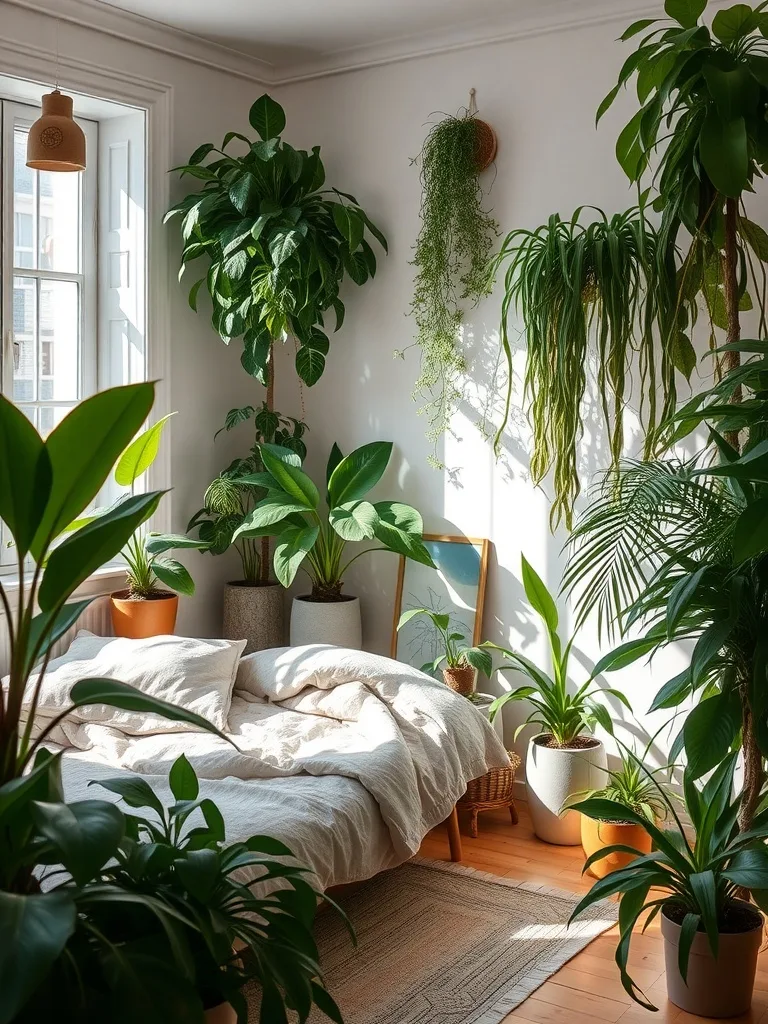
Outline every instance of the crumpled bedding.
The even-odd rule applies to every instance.
[[[230,707],[227,734],[236,747],[221,738],[195,730],[136,736],[110,726],[64,721],[49,738],[65,751],[64,776],[68,800],[107,794],[86,784],[91,778],[112,776],[118,768],[146,776],[166,800],[169,796],[165,778],[172,763],[183,751],[201,779],[201,794],[214,798],[224,815],[230,842],[258,832],[280,838],[311,868],[322,887],[364,878],[413,856],[427,831],[446,818],[469,781],[507,762],[507,754],[491,726],[463,696],[409,666],[376,655],[321,645],[259,652],[241,659]],[[42,707],[42,721],[53,711]]]

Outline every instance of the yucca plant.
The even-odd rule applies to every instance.
[[[632,390],[632,366],[639,368],[634,390],[645,428],[647,452],[660,419],[675,411],[675,370],[689,377],[696,360],[686,330],[696,319],[696,305],[682,300],[676,307],[669,294],[674,288],[674,265],[670,271],[655,228],[649,223],[642,206],[611,216],[594,207],[580,207],[568,221],[555,214],[535,230],[519,229],[508,234],[489,267],[492,278],[505,268],[500,336],[508,373],[504,413],[494,441],[497,450],[508,421],[513,387],[512,351],[509,338],[510,318],[515,308],[522,318],[527,342],[525,389],[533,432],[532,479],[539,484],[554,469],[554,498],[550,517],[553,528],[562,518],[570,530],[574,503],[580,491],[578,447],[582,434],[588,380],[595,375],[602,418],[609,436],[612,463],[616,465],[624,449],[624,415]],[[583,224],[584,213],[596,212],[597,219]],[[657,391],[661,396],[661,409],[657,407]]]

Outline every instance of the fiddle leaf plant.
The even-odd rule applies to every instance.
[[[219,149],[211,142],[199,146],[185,164],[173,170],[202,182],[202,187],[168,210],[165,218],[181,217],[182,250],[180,278],[189,264],[204,259],[206,271],[192,286],[188,303],[196,311],[199,292],[204,286],[213,301],[212,325],[224,342],[243,338],[242,363],[247,372],[267,386],[271,375],[271,345],[291,334],[298,342],[295,364],[299,378],[310,387],[322,377],[329,348],[326,319],[333,317],[335,331],[342,326],[346,309],[338,294],[345,277],[361,286],[376,273],[376,257],[367,235],[387,249],[386,239],[353,197],[334,188],[324,188],[325,173],[318,146],[310,152],[293,148],[281,138],[286,121],[282,107],[265,93],[252,105],[248,119],[260,138],[255,141],[238,132],[228,131]],[[246,148],[236,156],[229,150],[235,139]]]
[[[389,463],[393,446],[391,442],[378,441],[360,447],[345,457],[334,443],[327,465],[325,509],[321,508],[321,490],[302,469],[300,456],[286,448],[264,443],[258,445],[265,471],[243,478],[243,483],[252,483],[266,488],[266,494],[235,532],[232,539],[275,535],[274,569],[277,579],[287,588],[302,567],[312,580],[312,596],[317,600],[340,601],[344,572],[356,559],[371,551],[384,550],[399,554],[434,568],[434,563],[422,540],[423,524],[421,514],[411,506],[395,501],[368,502],[364,497],[381,479]],[[344,561],[347,543],[377,542],[378,546],[368,547]]]

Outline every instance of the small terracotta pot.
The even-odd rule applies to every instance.
[[[224,1003],[204,1011],[206,1024],[236,1024],[237,1020],[237,1013],[229,1003]]]
[[[661,927],[664,943],[667,990],[670,1001],[690,1014],[712,1018],[726,1018],[746,1014],[750,1009],[754,987],[757,959],[763,932],[763,919],[756,909],[745,903],[741,905],[755,913],[755,927],[747,931],[732,933],[720,933],[717,960],[712,954],[706,934],[700,931],[694,936],[688,965],[687,982],[683,981],[678,965],[678,952],[681,926],[667,916],[666,907],[661,910]]]
[[[643,827],[637,824],[597,821],[582,814],[581,819],[581,840],[585,855],[587,858],[599,850],[612,845],[622,845],[631,847],[644,854],[651,852],[652,841],[650,837]],[[635,858],[629,853],[613,853],[591,864],[589,871],[595,878],[602,878],[611,872],[626,866]]]
[[[476,669],[467,665],[459,667],[448,667],[443,669],[443,677],[446,684],[453,690],[462,695],[467,696],[473,693],[475,688],[477,672]]]
[[[167,635],[174,633],[178,607],[178,595],[170,592],[160,591],[157,597],[146,599],[130,598],[127,589],[112,594],[110,598],[112,623],[115,636],[138,639],[159,635]]]

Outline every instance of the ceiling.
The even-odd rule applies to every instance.
[[[350,66],[495,38],[504,35],[534,30],[542,25],[571,24],[599,17],[623,17],[627,13],[647,9],[648,0],[550,0],[278,0],[88,0],[93,6],[119,10],[254,57],[281,79],[289,72],[297,75]]]

